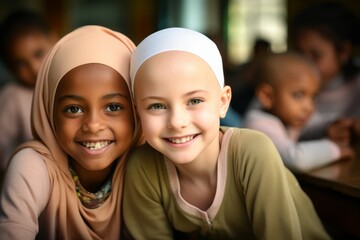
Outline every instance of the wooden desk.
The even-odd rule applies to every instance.
[[[331,235],[336,239],[360,239],[360,157],[359,159],[340,161],[322,168],[303,174],[297,174],[296,176],[304,190],[310,197],[321,219]]]

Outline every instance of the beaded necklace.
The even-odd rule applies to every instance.
[[[86,208],[93,209],[98,207],[101,206],[108,197],[110,195],[111,189],[111,185],[112,175],[109,176],[104,184],[100,189],[98,192],[94,193],[88,192],[81,184],[79,180],[79,178],[75,170],[71,164],[69,164],[69,169],[72,175],[74,181],[77,194],[77,195],[81,202]]]

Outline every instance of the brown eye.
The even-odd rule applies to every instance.
[[[44,57],[45,53],[46,52],[41,49],[40,49],[36,51],[35,50],[34,56],[38,59],[42,59]]]
[[[293,95],[294,99],[300,100],[301,99],[304,97],[304,93],[300,92],[295,92]]]
[[[69,106],[71,107],[67,107],[65,110],[65,112],[74,114],[78,113],[82,113],[83,112],[81,108],[77,106]]]
[[[117,104],[109,104],[105,109],[105,111],[110,112],[119,111],[123,109],[124,109],[121,105]]]

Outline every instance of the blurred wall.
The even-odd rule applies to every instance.
[[[29,8],[42,13],[48,21],[51,27],[61,36],[77,27],[88,24],[99,24],[113,29],[122,32],[127,35],[137,44],[145,37],[159,28],[166,27],[172,24],[176,25],[186,20],[186,16],[180,16],[178,11],[185,11],[181,7],[186,2],[192,2],[192,0],[125,0],[121,1],[117,0],[0,0],[0,21],[10,12],[14,9],[24,7]],[[210,34],[217,34],[225,38],[226,9],[230,0],[200,0],[207,5],[212,5],[204,8],[205,12],[203,15],[206,23],[213,32]],[[288,20],[290,21],[297,12],[307,5],[322,0],[287,0]],[[336,0],[348,6],[360,15],[360,0]],[[7,81],[11,80],[11,76],[3,67],[0,62],[0,85]],[[224,38],[222,42],[227,42]]]

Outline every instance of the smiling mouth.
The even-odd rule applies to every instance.
[[[109,145],[112,141],[107,140],[107,141],[90,142],[83,142],[80,144],[87,148],[94,151],[97,150],[101,149]]]
[[[179,138],[167,138],[167,140],[173,143],[178,144],[183,144],[188,142],[195,138],[198,135],[192,135],[188,136]]]

